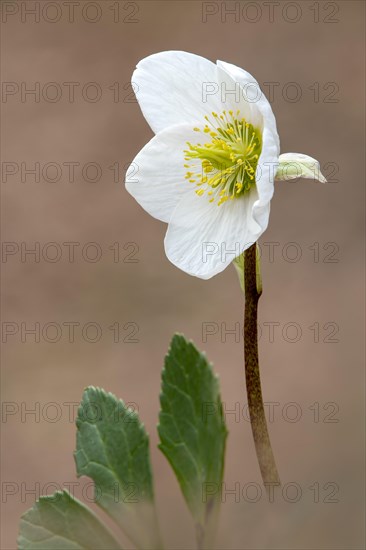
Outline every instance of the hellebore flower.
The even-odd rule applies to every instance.
[[[280,154],[280,147],[275,118],[270,105],[253,77],[241,68],[221,61],[215,63],[196,55],[179,51],[168,51],[152,55],[139,62],[132,78],[138,102],[147,121],[156,135],[137,155],[126,174],[126,188],[141,206],[154,217],[169,224],[165,239],[165,251],[170,262],[189,274],[206,280],[222,271],[257,240],[267,228],[275,179],[292,179],[300,176],[326,181],[319,169],[319,163],[313,158],[297,153]]]

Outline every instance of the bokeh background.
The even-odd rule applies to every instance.
[[[241,496],[225,495],[216,546],[228,549],[364,549],[364,305],[363,236],[364,174],[363,104],[364,94],[364,2],[233,2],[161,1],[78,2],[73,17],[64,2],[2,2],[2,57],[2,237],[7,254],[3,255],[2,350],[2,549],[15,549],[19,516],[32,505],[36,496],[76,481],[73,457],[75,434],[72,413],[86,385],[100,386],[135,404],[149,432],[159,515],[167,549],[194,549],[194,528],[171,470],[156,446],[161,368],[173,332],[180,331],[206,351],[220,377],[222,396],[228,415],[229,434],[225,478],[225,490],[240,489]],[[180,49],[235,63],[253,73],[267,93],[271,82],[282,151],[300,151],[316,157],[332,183],[326,185],[306,180],[276,184],[269,228],[261,239],[264,292],[260,302],[260,355],[265,401],[275,403],[270,432],[282,480],[288,490],[269,506],[263,495],[256,503],[247,483],[261,483],[250,428],[241,407],[246,403],[241,338],[224,332],[242,323],[243,301],[233,267],[207,282],[192,278],[171,266],[163,252],[165,225],[148,216],[123,189],[125,167],[152,135],[131,92],[130,77],[138,60],[154,52]],[[88,503],[92,491],[85,494],[81,480],[74,493]],[[40,246],[40,257],[21,254],[21,249]],[[75,242],[75,260],[70,262],[66,243]],[[26,331],[39,322],[40,341]],[[96,323],[102,333],[98,342],[89,342],[96,336],[90,323]],[[74,343],[68,338],[69,323],[76,323]],[[111,327],[119,325],[120,341],[115,343]],[[40,178],[26,171],[39,162]],[[204,337],[204,322],[217,334]],[[39,97],[24,92],[39,85]],[[70,163],[76,163],[74,179],[69,176]],[[92,263],[96,249],[94,242],[103,256]],[[269,256],[270,243],[274,243],[274,262]],[[57,248],[62,250],[61,257],[52,263]],[[269,337],[269,322],[274,328],[274,340]],[[39,10],[39,20],[27,11]]]

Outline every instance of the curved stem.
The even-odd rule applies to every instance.
[[[244,329],[244,342],[245,372],[248,402],[252,431],[258,460],[263,482],[268,493],[271,486],[280,485],[280,480],[271,446],[264,409],[261,386],[258,355],[257,313],[258,309],[258,301],[261,294],[261,286],[257,281],[257,267],[256,256],[257,254],[256,243],[244,252],[244,278],[245,300]]]

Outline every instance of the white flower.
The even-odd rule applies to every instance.
[[[148,123],[156,134],[135,158],[126,175],[126,188],[142,207],[154,217],[169,224],[165,239],[165,252],[170,261],[185,272],[204,279],[211,278],[222,270],[262,235],[267,228],[275,176],[280,165],[279,175],[283,180],[301,176],[322,179],[317,161],[308,156],[291,153],[280,156],[280,147],[275,118],[270,105],[253,77],[241,68],[219,61],[215,64],[204,58],[187,52],[169,51],[148,56],[138,64],[132,79],[141,109]]]

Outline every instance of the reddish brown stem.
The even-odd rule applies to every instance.
[[[256,243],[244,252],[244,277],[245,299],[244,328],[244,346],[245,370],[248,404],[251,424],[257,457],[263,481],[267,491],[272,487],[280,484],[280,480],[275,461],[272,449],[268,431],[264,408],[261,386],[258,355],[258,334],[257,323],[258,303],[261,292],[258,288],[257,280]]]

